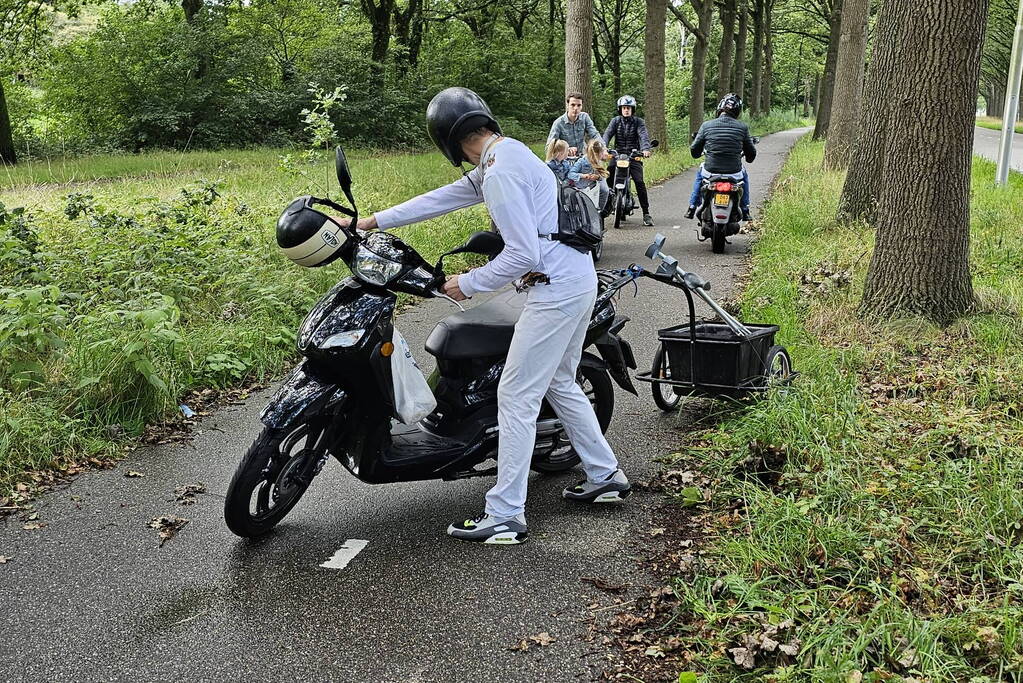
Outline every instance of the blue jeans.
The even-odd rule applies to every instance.
[[[697,172],[689,202],[690,206],[696,206],[700,200],[700,192],[702,181],[707,176],[702,170]],[[740,209],[745,210],[749,210],[750,206],[750,190],[749,177],[746,169],[743,167],[742,175],[744,186],[744,190],[740,200]]]

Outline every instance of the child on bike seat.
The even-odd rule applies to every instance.
[[[546,160],[548,167],[550,167],[559,181],[565,181],[571,166],[567,160],[569,146],[567,141],[558,139],[549,141],[546,148]]]
[[[587,145],[585,155],[580,157],[572,166],[567,175],[568,180],[573,181],[576,188],[585,191],[595,187],[599,188],[598,199],[595,203],[598,209],[602,208],[609,192],[606,179],[609,173],[603,162],[606,152],[606,148],[602,139],[591,139]]]

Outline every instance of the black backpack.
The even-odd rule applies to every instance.
[[[559,204],[558,231],[549,238],[561,242],[583,253],[595,252],[603,238],[601,217],[597,208],[586,194],[565,182],[559,182]]]

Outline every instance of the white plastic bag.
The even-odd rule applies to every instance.
[[[436,407],[436,400],[426,380],[416,362],[406,341],[395,326],[392,339],[394,350],[391,356],[391,365],[396,414],[402,422],[409,425],[414,424],[431,413]]]

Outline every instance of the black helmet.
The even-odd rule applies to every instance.
[[[320,201],[310,196],[304,196],[293,200],[279,217],[276,229],[276,236],[278,245],[288,258],[300,265],[308,267],[317,267],[329,264],[342,255],[342,248],[346,241],[347,236],[341,226],[329,216],[312,207]]]
[[[447,159],[456,167],[464,162],[460,142],[471,132],[485,126],[495,133],[501,134],[501,128],[485,101],[473,91],[462,87],[450,87],[436,94],[428,106],[426,118],[429,135]]]
[[[724,112],[735,118],[740,117],[742,110],[742,101],[735,93],[729,93],[722,98],[718,104],[717,109],[717,116]]]

